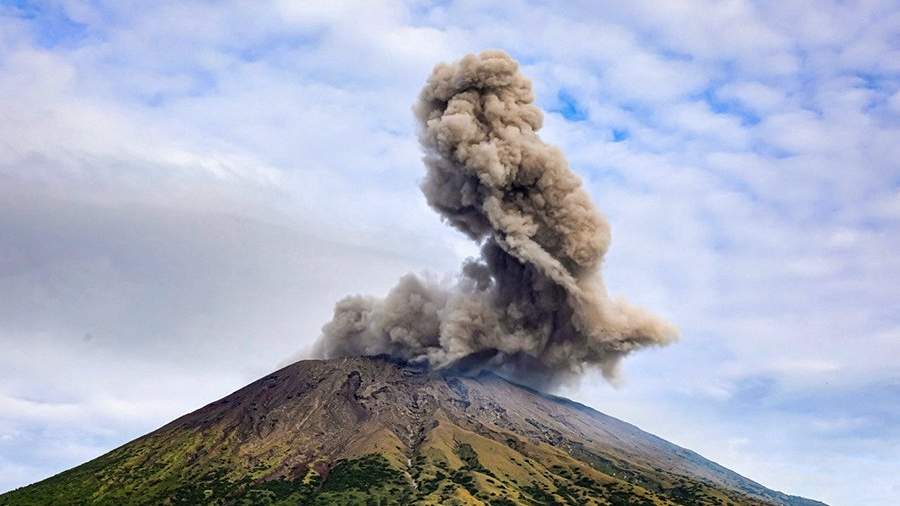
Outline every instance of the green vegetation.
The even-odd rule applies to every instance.
[[[322,505],[365,505],[374,504],[380,506],[410,504],[413,494],[412,489],[402,473],[391,467],[384,455],[370,454],[358,459],[339,461],[331,470],[326,480],[309,504]]]
[[[412,504],[470,504],[476,501],[489,506],[602,504],[616,506],[657,506],[681,504],[724,505],[737,498],[704,483],[666,474],[660,470],[637,469],[596,456],[585,459],[594,469],[578,465],[543,464],[541,456],[518,453],[505,461],[517,471],[512,475],[485,467],[473,444],[455,439],[446,447],[447,453],[418,454],[412,459],[407,474],[393,465],[383,454],[373,453],[354,459],[340,460],[331,464],[319,461],[323,479],[313,465],[292,478],[279,471],[277,459],[243,464],[229,449],[229,442],[209,433],[175,433],[141,439],[90,462],[37,484],[0,496],[0,506],[61,505],[91,504],[106,505],[151,504],[228,506],[232,505],[393,506]],[[451,467],[448,458],[460,463]],[[615,479],[603,471],[619,475]]]
[[[73,505],[89,504],[106,505],[148,504],[225,506],[230,505],[263,505],[282,506],[304,504],[323,506],[337,505],[382,506],[410,504],[412,491],[401,472],[391,467],[383,456],[374,454],[351,460],[343,460],[336,463],[324,482],[316,476],[293,480],[277,478],[254,482],[248,475],[238,479],[229,478],[230,471],[223,468],[213,470],[188,480],[155,475],[167,466],[150,464],[143,476],[137,469],[124,467],[132,453],[118,454],[114,452],[94,461],[34,485],[0,496],[0,506]],[[118,488],[109,481],[111,475],[117,480],[129,475],[135,482]],[[178,475],[182,476],[190,469],[181,469]]]

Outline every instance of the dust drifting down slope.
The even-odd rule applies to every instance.
[[[480,258],[466,260],[454,282],[441,282],[408,274],[384,297],[350,296],[337,303],[332,320],[326,324],[315,349],[317,356],[330,357],[387,354],[404,360],[425,363],[434,368],[459,367],[497,370],[525,383],[545,387],[580,372],[587,366],[598,366],[609,379],[615,376],[620,359],[637,348],[670,343],[678,334],[673,326],[645,311],[608,295],[600,274],[601,262],[610,244],[610,227],[595,207],[558,148],[544,143],[537,135],[544,117],[534,102],[530,81],[518,72],[518,64],[504,52],[489,51],[435,67],[414,108],[419,123],[427,173],[421,187],[430,206],[445,220],[481,246]]]

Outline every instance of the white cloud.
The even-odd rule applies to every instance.
[[[718,94],[723,98],[728,99],[736,99],[745,106],[758,113],[763,113],[771,111],[784,106],[787,98],[783,92],[777,88],[753,81],[735,82],[724,86],[718,90]]]
[[[748,141],[750,135],[742,126],[740,121],[737,117],[724,114],[718,114],[713,112],[706,103],[696,102],[683,102],[671,108],[663,113],[669,125],[681,133],[694,134],[702,137],[718,147],[723,148],[744,148]]]
[[[900,114],[900,91],[893,93],[888,100],[889,107],[891,108],[894,113]]]

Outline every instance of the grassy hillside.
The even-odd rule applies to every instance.
[[[520,441],[511,434],[508,442],[497,442],[442,422],[431,432],[416,455],[407,461],[401,446],[384,453],[368,453],[357,458],[314,462],[299,476],[283,475],[285,453],[273,453],[268,461],[242,459],[240,445],[230,445],[213,434],[168,432],[156,433],[71,470],[34,485],[0,496],[0,505],[96,504],[271,505],[390,505],[411,504],[542,505],[551,504],[592,505],[756,504],[704,484],[618,465],[612,461],[598,460],[592,465],[573,458],[551,446]],[[379,447],[391,440],[377,433],[365,446]]]

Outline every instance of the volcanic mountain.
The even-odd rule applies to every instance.
[[[822,503],[773,491],[689,451],[580,404],[522,387],[489,372],[470,377],[431,371],[382,357],[300,361],[273,373],[225,397],[87,463],[43,481],[0,496],[0,505],[129,504],[260,504],[323,505],[330,504],[622,505],[818,505]]]

